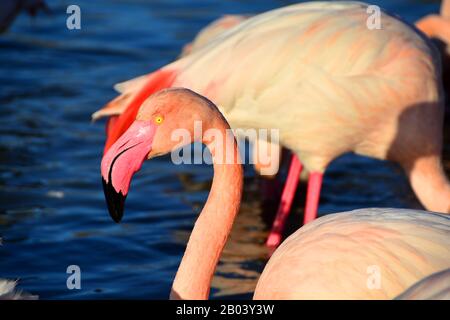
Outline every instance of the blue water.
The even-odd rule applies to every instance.
[[[44,299],[167,298],[191,228],[207,196],[212,176],[212,167],[205,165],[174,166],[167,158],[159,158],[145,164],[134,180],[127,204],[125,219],[121,224],[114,224],[106,211],[100,178],[99,167],[104,139],[104,124],[90,122],[90,114],[115,96],[112,84],[151,71],[175,59],[183,45],[191,40],[199,29],[223,13],[256,13],[289,4],[295,1],[217,1],[197,0],[159,1],[129,0],[99,1],[77,0],[73,1],[47,1],[53,13],[32,19],[24,14],[18,17],[11,29],[0,37],[0,237],[4,238],[0,251],[0,278],[19,279],[19,287]],[[214,298],[249,298],[266,260],[266,250],[263,244],[276,206],[261,202],[260,183],[249,166],[246,170],[245,195],[241,211],[214,278],[212,293]],[[391,164],[348,155],[337,160],[330,166],[325,178],[320,209],[321,214],[371,206],[421,208],[405,178],[397,167]],[[373,1],[412,22],[427,13],[438,11],[439,3],[435,1],[404,0]],[[82,29],[71,31],[66,28],[66,7],[71,4],[79,4],[82,14]],[[68,290],[66,286],[68,265],[78,265],[81,269],[81,290]],[[292,230],[298,226],[304,199],[304,186],[291,219]],[[446,169],[449,174],[450,150],[446,149]]]

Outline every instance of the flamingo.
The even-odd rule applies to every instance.
[[[445,0],[441,2],[440,14],[432,14],[425,17],[416,22],[416,27],[426,34],[429,37],[434,40],[435,43],[440,50],[443,64],[443,73],[444,83],[446,90],[449,86],[450,82],[450,53],[448,45],[450,44],[450,0]]]
[[[226,14],[210,23],[199,32],[191,43],[186,44],[183,48],[181,56],[182,57],[186,56],[200,49],[217,37],[252,16],[253,15],[246,15]],[[423,32],[432,39],[438,39],[447,45],[450,41],[450,12],[450,0],[444,0],[441,5],[441,11],[440,15],[430,15],[423,18],[416,22],[416,26]],[[264,166],[264,164],[259,163],[257,156],[253,158],[255,169],[259,174]],[[444,51],[441,55],[446,63],[443,65],[448,67],[449,63],[446,61],[450,58]],[[254,148],[253,155],[258,155],[258,145],[256,140],[253,146]],[[279,161],[281,154],[273,155]],[[293,159],[298,164],[297,159]],[[280,148],[278,152],[282,152]]]
[[[193,52],[197,51],[206,45],[211,41],[219,36],[228,30],[234,27],[248,18],[248,16],[244,15],[231,15],[227,14],[217,19],[210,23],[199,32],[196,36],[192,42],[184,46],[182,50],[181,57],[187,56]]]
[[[450,268],[432,274],[419,281],[412,286],[396,298],[398,300],[450,300]]]
[[[447,44],[450,42],[450,0],[443,0],[441,4],[440,13],[439,15],[434,14],[428,15],[416,22],[416,26],[428,36],[431,38],[436,38],[442,41]]]
[[[254,295],[254,299],[392,299],[421,278],[450,267],[450,216],[416,210],[396,209],[363,209],[324,216],[302,227],[282,243],[269,260],[257,284]],[[170,152],[178,147],[178,141],[173,141],[169,138],[174,130],[182,130],[188,134],[187,144],[195,141],[204,143],[211,152],[214,171],[212,186],[206,203],[195,224],[174,281],[170,296],[173,299],[208,299],[212,277],[240,206],[243,183],[243,171],[240,163],[237,143],[230,131],[229,123],[213,103],[205,97],[185,88],[171,88],[157,92],[144,101],[133,123],[127,130],[106,152],[101,161],[101,175],[109,213],[117,223],[123,216],[125,199],[128,193],[133,174],[140,169],[144,161]],[[379,272],[375,277],[382,277],[380,282],[375,281],[374,287],[367,284],[370,280],[366,270]],[[202,133],[195,132],[195,122],[202,122]]]
[[[30,16],[35,16],[38,11],[41,10],[48,12],[49,10],[46,4],[43,0],[2,0],[0,3],[0,33],[1,33],[7,30],[9,26],[14,20],[21,10],[27,11]]]
[[[28,294],[29,293],[24,293],[23,291],[19,290],[16,289],[17,281],[15,281],[0,279],[0,300],[34,300],[38,298],[37,296]]]
[[[356,2],[313,2],[293,5],[270,11],[245,20],[219,35],[194,52],[150,74],[133,79],[116,87],[123,93],[93,115],[93,119],[110,115],[105,153],[132,123],[140,106],[150,94],[169,87],[186,87],[208,98],[216,104],[233,128],[256,129],[279,128],[281,145],[291,150],[295,156],[292,161],[279,208],[267,244],[275,248],[280,243],[284,224],[289,212],[302,169],[309,173],[304,223],[311,221],[317,216],[323,174],[331,161],[342,154],[350,152],[378,159],[398,162],[404,170],[416,195],[426,209],[443,213],[450,212],[450,185],[443,171],[441,161],[443,121],[443,95],[440,77],[441,72],[438,53],[425,36],[412,27],[385,12],[380,12],[381,30],[367,28],[367,4]]]
[[[181,56],[182,57],[186,56],[202,48],[209,42],[233,27],[251,17],[252,15],[246,15],[226,14],[210,23],[199,32],[191,43],[186,44],[183,48]],[[416,22],[416,27],[419,29],[432,39],[438,39],[444,42],[446,47],[450,41],[450,0],[444,0],[441,5],[440,15],[429,15]],[[448,61],[449,58],[444,49],[440,56],[444,58],[444,74],[448,74],[447,69],[450,64]],[[256,172],[260,173],[265,164],[259,163],[258,157],[254,157],[253,160]],[[253,155],[258,155],[258,145],[256,140],[253,146],[254,148]],[[279,161],[281,154],[274,154],[273,156]],[[297,159],[293,159],[298,164]],[[280,148],[278,152],[282,152]]]
[[[0,300],[34,300],[38,298],[37,296],[28,294],[29,293],[24,293],[23,291],[19,290],[16,289],[17,281],[8,280],[4,279],[0,279]],[[2,244],[2,238],[0,238],[0,247]]]

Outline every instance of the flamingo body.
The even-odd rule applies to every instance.
[[[297,154],[307,170],[323,172],[330,161],[343,153],[352,151],[368,156],[384,159],[388,158],[391,144],[395,141],[401,114],[410,108],[420,107],[419,103],[430,102],[437,103],[441,99],[435,75],[441,71],[436,68],[437,55],[423,38],[404,23],[386,14],[382,14],[383,30],[368,31],[366,24],[367,16],[366,5],[358,3],[325,3],[319,2],[294,5],[265,13],[251,18],[209,43],[204,48],[166,67],[178,73],[173,86],[187,87],[206,96],[215,102],[233,127],[240,128],[280,128],[281,143]],[[423,111],[426,119],[433,119],[438,130],[442,128],[437,117],[442,110],[441,106],[431,106]]]
[[[273,255],[262,273],[255,291],[254,299],[392,299],[421,279],[435,272],[448,268],[450,264],[450,217],[416,210],[396,209],[361,209],[353,211],[324,216],[302,227],[283,242]],[[379,271],[379,287],[370,286],[371,277]]]
[[[212,40],[243,21],[245,21],[248,17],[244,15],[225,15],[220,18],[215,20],[202,29],[196,36],[192,42],[184,46],[181,56],[186,56],[202,48]]]

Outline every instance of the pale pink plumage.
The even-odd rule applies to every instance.
[[[257,285],[254,298],[260,299],[390,299],[395,297],[420,279],[433,273],[450,267],[450,217],[436,213],[402,209],[365,209],[336,214],[322,217],[303,227],[289,237],[275,252],[266,266]],[[214,105],[203,97],[187,89],[168,89],[154,94],[144,102],[134,123],[108,151],[102,159],[102,178],[112,177],[111,186],[104,189],[108,204],[120,189],[120,185],[129,184],[131,177],[126,181],[114,181],[114,176],[124,176],[118,171],[128,170],[124,165],[116,166],[116,160],[125,161],[133,168],[140,167],[145,158],[150,158],[170,152],[179,143],[168,139],[174,129],[184,129],[191,133],[191,140],[185,142],[201,141],[211,150],[211,141],[206,132],[211,128],[225,136],[229,125]],[[235,161],[226,164],[222,163],[226,154],[223,149],[213,147],[212,154],[214,169],[214,178],[208,199],[196,222],[172,287],[171,299],[206,299],[209,295],[211,280],[235,218],[239,210],[243,179],[242,167],[238,162],[237,145],[233,138],[232,151]],[[133,147],[141,142],[142,137],[134,130],[139,126],[152,126],[154,130],[139,155],[129,151],[130,147],[122,147],[125,143]],[[375,282],[376,287],[370,286],[368,270],[374,266],[378,268],[380,281]],[[205,132],[200,136],[193,135],[195,121],[202,121]],[[164,122],[157,124],[153,121],[159,117],[164,117]],[[226,143],[218,143],[225,149]]]
[[[259,299],[392,299],[421,279],[435,272],[448,268],[450,264],[450,220],[448,216],[416,210],[396,209],[363,209],[324,216],[304,226],[285,240],[275,252],[263,271],[256,288],[254,298]],[[369,284],[377,269],[380,273],[380,287]]]
[[[213,21],[201,30],[196,36],[192,42],[184,46],[182,52],[181,56],[183,57],[197,51],[203,47],[211,41],[233,27],[246,20],[249,16],[241,15],[224,15],[218,19]]]

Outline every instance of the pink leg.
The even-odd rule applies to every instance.
[[[319,172],[312,172],[309,176],[307,195],[305,212],[304,217],[304,224],[305,224],[315,219],[317,216],[318,207],[322,182],[323,174]]]
[[[302,165],[297,156],[292,154],[292,158],[285,187],[283,191],[279,208],[276,215],[275,220],[273,224],[272,229],[267,240],[266,245],[270,247],[277,247],[281,242],[282,234],[286,220],[289,214],[291,207],[295,194],[299,180],[300,174],[302,170]]]

